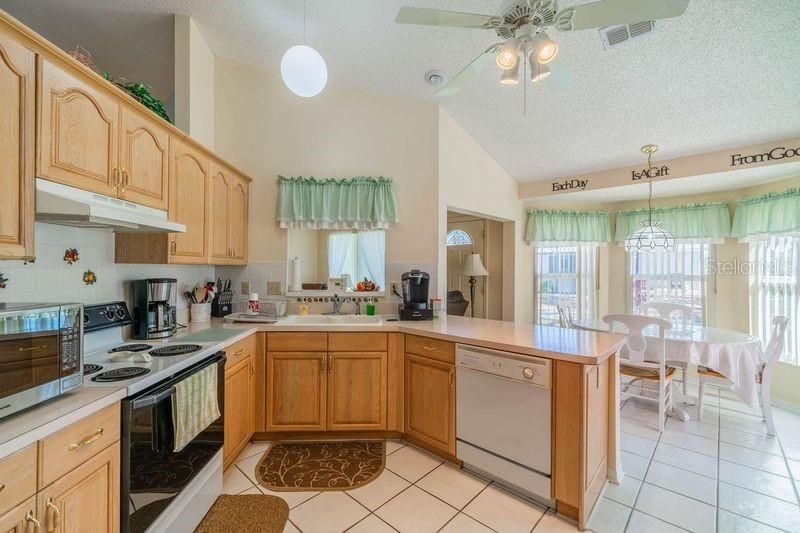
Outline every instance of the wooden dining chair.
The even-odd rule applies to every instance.
[[[675,368],[666,366],[665,332],[673,327],[669,321],[660,318],[640,315],[611,314],[602,318],[609,327],[610,332],[615,333],[615,324],[619,323],[625,325],[627,329],[626,343],[620,352],[620,375],[630,379],[625,383],[621,383],[620,399],[634,397],[658,403],[658,431],[663,432],[665,424],[665,416],[672,413],[672,382],[675,372]],[[647,341],[643,333],[643,329],[654,324],[658,329],[657,347],[655,357],[646,355]],[[629,392],[632,387],[639,392]]]
[[[687,305],[665,302],[647,302],[644,306],[644,314],[649,315],[651,311],[655,311],[655,316],[663,319],[670,320],[673,315],[679,315],[684,328],[688,326],[691,322],[692,308]],[[688,396],[687,380],[688,370],[688,363],[683,361],[667,361],[667,365],[680,370],[681,389],[684,396]]]
[[[559,317],[559,326],[563,328],[573,328],[573,316],[571,308],[567,305],[562,304],[558,304],[557,309]]]
[[[765,351],[765,362],[757,371],[756,379],[759,389],[759,398],[762,416],[766,423],[768,436],[775,436],[775,427],[771,409],[771,385],[774,369],[784,351],[786,329],[789,321],[785,316],[776,316],[772,322],[773,326],[770,338]],[[730,387],[732,383],[721,374],[705,367],[698,367],[699,382],[700,382],[698,397],[698,418],[702,421],[704,408],[704,396],[706,383],[719,387]]]

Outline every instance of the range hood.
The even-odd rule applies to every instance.
[[[186,233],[186,226],[169,220],[166,211],[160,210],[53,182],[36,178],[36,220],[59,225],[92,228],[109,228],[117,232],[176,233]]]

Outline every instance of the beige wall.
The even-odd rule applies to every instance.
[[[175,124],[194,138],[211,149],[215,148],[215,67],[216,59],[195,23],[190,17],[183,15],[175,15]]]
[[[319,96],[311,99],[300,98],[288,92],[277,71],[240,64],[218,58],[216,66],[216,151],[252,176],[250,218],[250,261],[285,261],[287,256],[287,231],[279,228],[276,222],[277,175],[330,177],[383,176],[394,178],[400,219],[387,233],[387,262],[436,264],[438,250],[436,224],[438,160],[438,113],[435,105],[329,84]]]
[[[448,210],[478,215],[508,222],[508,239],[504,241],[504,265],[514,265],[513,275],[509,272],[503,272],[503,319],[529,323],[532,319],[532,294],[533,288],[531,247],[523,241],[525,214],[518,196],[518,184],[446,111],[439,109],[439,190],[438,209],[439,277],[444,280],[446,273],[446,253],[445,240]],[[443,282],[442,291],[447,286]]]
[[[746,332],[750,331],[750,292],[749,279],[746,274],[729,275],[717,274],[716,279],[716,289],[710,299],[713,314],[711,325],[721,328]],[[598,296],[600,316],[610,313],[628,313],[626,297],[626,254],[620,245],[601,246],[599,257],[599,282],[600,292]],[[669,206],[711,201],[726,201],[730,203],[732,216],[738,199],[748,196],[787,189],[800,186],[800,176],[743,189],[725,191],[700,195],[654,199],[653,206]],[[781,364],[774,375],[773,396],[779,399],[800,405],[800,368]],[[746,263],[749,259],[749,246],[734,239],[727,239],[716,247],[716,262],[735,262]],[[622,210],[646,207],[646,201],[611,203],[581,203],[559,204],[558,208],[583,210],[600,209]],[[525,203],[527,207],[548,208],[546,200]]]

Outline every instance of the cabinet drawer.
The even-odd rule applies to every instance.
[[[267,343],[267,351],[272,352],[302,352],[327,351],[328,334],[324,332],[305,332],[299,333],[277,332],[268,334]]]
[[[406,352],[438,360],[445,362],[454,363],[455,359],[455,350],[454,343],[437,339],[417,336],[415,335],[406,335],[405,344]]]
[[[0,515],[26,499],[34,495],[36,491],[36,444],[33,444],[11,455],[0,460]]]
[[[347,351],[354,352],[387,351],[388,342],[386,333],[365,333],[343,332],[328,333],[328,351],[334,352]]]
[[[227,356],[226,369],[230,369],[237,365],[237,363],[247,358],[253,354],[255,350],[255,335],[250,335],[250,336],[227,347],[225,350]]]
[[[58,432],[40,441],[39,466],[39,489],[44,488],[107,447],[120,439],[120,407],[117,403],[81,420]]]

